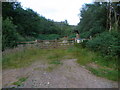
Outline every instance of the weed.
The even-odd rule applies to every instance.
[[[11,53],[8,55],[3,56],[2,65],[3,63],[3,69],[8,68],[18,68],[30,65],[32,62],[39,58],[42,54],[40,53],[42,53],[40,49],[24,49],[26,50],[15,52],[16,53]]]
[[[50,72],[56,67],[54,66],[50,66],[44,70],[46,70],[46,71]]]
[[[28,77],[23,77],[21,78],[17,81],[13,83],[13,85],[20,86],[24,83],[22,82],[25,82],[26,81]]]
[[[118,81],[118,70],[109,70],[105,68],[97,68],[87,67],[88,71],[89,70],[94,74],[101,77],[104,77],[110,80],[117,81]]]
[[[4,55],[2,61],[3,69],[14,68],[18,68],[25,67],[29,65],[30,65],[37,60],[42,61],[44,60],[44,62],[51,62],[53,60],[63,59],[66,54],[67,56],[66,50],[58,49],[47,49],[46,51],[46,49],[30,48],[25,48],[24,50],[18,51],[14,53],[9,53],[11,54]]]
[[[13,83],[13,85],[20,86],[22,85],[22,82],[18,81],[17,81]]]
[[[85,66],[90,63],[94,62],[96,64],[100,65],[102,67],[106,67],[114,69],[112,70],[107,70],[104,68],[100,69],[102,68],[97,69],[91,68],[87,68],[94,74],[98,76],[104,77],[109,79],[112,80],[117,80],[116,75],[117,77],[118,71],[117,72],[118,67],[117,63],[118,63],[116,58],[113,57],[111,58],[101,56],[99,53],[90,51],[90,50],[80,47],[79,43],[78,45],[77,43],[76,45],[67,49],[45,49],[31,48],[27,48],[23,50],[13,53],[11,53],[8,55],[3,56],[3,69],[10,68],[18,68],[25,67],[31,64],[35,61],[37,60],[42,61],[51,65],[53,65],[51,68],[51,66],[46,69],[46,70],[51,71],[55,68],[61,64],[62,64],[61,61],[62,60],[70,58],[75,58],[77,59],[77,63],[81,65],[85,65]],[[19,81],[13,84],[19,85],[20,83],[20,81]]]
[[[118,68],[117,61],[115,57],[113,57],[110,59],[109,60],[107,56],[107,59],[105,56],[101,56],[99,53],[95,52],[93,52],[85,48],[81,48],[80,46],[76,45],[73,51],[74,53],[72,54],[76,57],[74,58],[77,58],[77,62],[78,64],[86,66],[87,68],[89,70],[94,74],[98,76],[106,78],[112,80],[117,81],[118,79]],[[100,66],[100,68],[96,68],[90,67],[87,66],[90,62],[91,63],[93,62],[98,65]],[[111,69],[106,69],[109,68]]]
[[[53,60],[49,63],[52,64],[63,64],[59,61],[61,60]]]

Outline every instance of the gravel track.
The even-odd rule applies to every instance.
[[[3,73],[3,87],[13,87],[12,83],[18,80],[18,77],[29,76],[27,80],[22,85],[17,88],[118,88],[118,83],[113,81],[108,80],[100,77],[98,77],[94,75],[84,67],[79,65],[76,63],[76,59],[68,59],[66,60],[62,60],[62,63],[64,63],[60,65],[51,71],[47,71],[46,68],[48,68],[49,65],[45,64],[46,63],[42,64],[41,62],[37,62],[30,66],[26,68],[18,69],[4,70]],[[15,85],[14,87],[16,87]]]

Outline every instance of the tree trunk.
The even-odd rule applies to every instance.
[[[112,26],[112,20],[111,16],[112,10],[111,2],[109,2],[109,32],[111,32]]]

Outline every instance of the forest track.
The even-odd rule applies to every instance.
[[[25,81],[23,85],[17,87],[20,88],[118,88],[118,83],[113,81],[108,80],[100,77],[98,77],[94,75],[83,66],[81,66],[76,63],[76,59],[69,59],[65,60],[62,60],[62,64],[55,68],[51,71],[47,71],[47,68],[50,66],[44,63],[43,65],[41,62],[37,62],[32,65],[29,67],[22,69],[7,70],[3,71],[3,87],[13,87],[13,85],[9,83],[15,82],[17,80],[16,78],[24,76],[29,76],[27,80]]]

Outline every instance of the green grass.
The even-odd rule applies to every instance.
[[[105,56],[101,56],[99,53],[91,51],[85,48],[83,48],[79,45],[78,47],[78,45],[74,47],[73,55],[78,59],[77,62],[78,63],[82,65],[86,65],[92,62],[93,62],[99,65],[105,67],[103,66],[115,69],[119,68],[118,67],[118,59],[116,59],[116,57]]]
[[[98,76],[106,78],[110,80],[117,81],[118,81],[118,70],[109,70],[105,68],[100,68],[94,69],[96,68],[87,67],[88,71],[89,70],[94,74]]]
[[[42,58],[40,59],[44,58],[42,55],[47,52],[44,50],[39,49],[35,48],[28,48],[30,49],[26,48],[25,50],[16,52],[15,53],[11,53],[8,55],[3,56],[2,62],[3,68],[3,69],[12,68],[19,68],[27,66],[31,64],[33,63],[31,62],[35,62],[34,61],[39,59],[40,60],[39,58]]]
[[[52,64],[61,64],[63,63],[59,60],[53,60],[49,63]]]
[[[25,82],[26,81],[28,77],[21,77],[23,78],[19,78],[19,80],[13,83],[13,85],[20,86],[24,83],[22,82]]]
[[[72,51],[75,53],[73,53],[76,58],[77,58],[77,62],[78,64],[86,66],[88,70],[89,70],[94,74],[98,76],[106,78],[110,80],[117,81],[118,81],[118,64],[117,60],[118,61],[115,57],[111,57],[111,58],[108,56],[104,56],[104,57],[99,54],[100,53],[94,52],[93,52],[85,48],[79,47],[81,46],[76,45],[74,49],[76,51]],[[88,64],[92,63],[93,61],[96,65],[100,65],[99,66],[98,68],[89,67],[91,66],[88,67]]]
[[[100,65],[104,67],[110,67],[108,68],[118,69],[118,59],[117,61],[116,57],[107,58],[109,57],[105,56],[105,57],[98,55],[100,54],[95,54],[95,55],[92,59],[93,63],[94,61],[95,63]]]
[[[56,66],[55,64],[54,66],[50,66],[45,69],[46,71],[50,72],[54,70]]]
[[[80,47],[72,47],[70,48],[66,51],[71,52],[71,55],[72,57],[77,59],[77,63],[79,63],[81,65],[85,65],[91,62],[92,62],[93,57],[95,56],[93,52],[89,51],[86,49],[84,49]]]
[[[67,55],[67,54],[65,50],[54,50],[47,56],[47,60],[49,61],[49,64],[61,64],[61,60],[65,58],[63,57]]]
[[[2,61],[2,65],[3,67],[1,68],[5,69],[8,69],[13,68],[11,69],[25,67],[32,64],[34,62],[38,60],[39,61],[45,62],[49,64],[51,63],[49,62],[58,64],[61,62],[57,60],[61,60],[66,58],[64,57],[68,55],[69,57],[67,50],[61,49],[47,49],[31,48],[25,48],[25,49],[21,51],[17,51],[13,53],[8,54],[3,56]]]
[[[57,66],[62,65],[61,60],[70,59],[76,58],[78,64],[86,66],[88,70],[89,70],[94,74],[101,77],[104,77],[111,80],[118,80],[117,73],[118,75],[118,67],[117,63],[118,63],[116,58],[114,57],[104,56],[106,57],[101,56],[99,53],[90,51],[90,50],[83,48],[80,47],[80,45],[74,45],[76,46],[65,49],[45,49],[31,48],[27,48],[24,50],[15,52],[8,55],[3,56],[2,65],[3,65],[3,69],[18,68],[25,67],[32,64],[34,62],[38,60],[39,61],[41,61],[47,63],[54,66],[51,67],[51,66],[46,69],[49,71],[51,71],[57,67]],[[89,63],[91,63],[94,62],[95,64],[100,66],[100,68],[87,67]],[[19,84],[19,82],[16,83]],[[109,68],[111,69],[108,69]]]

